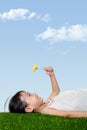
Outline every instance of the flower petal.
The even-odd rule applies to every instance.
[[[33,72],[35,72],[38,68],[36,64],[34,64],[33,67]]]

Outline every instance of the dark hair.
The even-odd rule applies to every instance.
[[[27,103],[25,103],[25,102],[21,100],[20,95],[21,97],[21,92],[22,92],[24,91],[20,91],[18,92],[10,99],[9,106],[9,111],[12,113],[26,113],[25,110],[26,105],[27,107]]]

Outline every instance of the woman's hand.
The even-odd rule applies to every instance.
[[[54,71],[52,67],[44,67],[45,72],[50,76],[54,74]]]

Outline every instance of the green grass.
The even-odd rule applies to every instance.
[[[67,118],[55,116],[47,115],[39,114],[39,113],[23,114],[6,113],[5,113],[0,113],[0,130],[87,130],[87,118]]]

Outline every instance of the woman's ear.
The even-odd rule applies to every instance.
[[[26,110],[24,111],[28,113],[33,111],[33,108],[28,106],[24,109]]]

